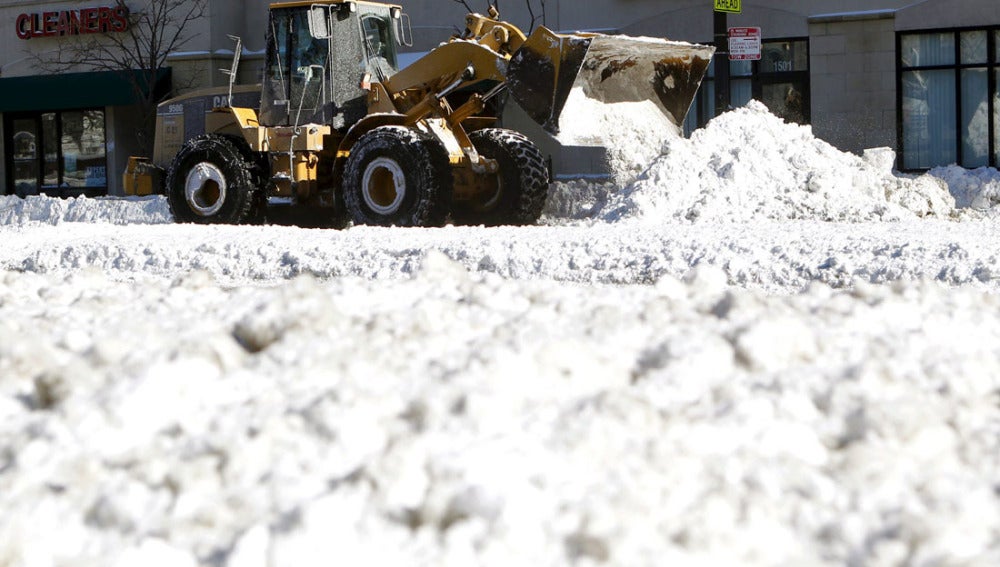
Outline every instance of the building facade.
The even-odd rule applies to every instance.
[[[730,62],[730,101],[734,107],[756,98],[784,119],[811,125],[816,135],[849,152],[882,145],[897,149],[899,169],[915,171],[955,162],[966,167],[1000,166],[1000,3],[995,0],[798,0],[743,0],[743,14],[729,16],[729,25],[762,27],[762,60]],[[121,176],[129,156],[143,153],[138,133],[143,125],[133,88],[118,74],[98,71],[86,66],[55,71],[44,63],[74,41],[112,41],[129,33],[122,6],[133,16],[148,10],[149,0],[20,1],[0,0],[0,20],[7,28],[0,35],[0,194],[121,195]],[[527,30],[539,23],[558,31],[595,31],[713,43],[713,4],[708,0],[546,0],[500,2],[504,18]],[[229,35],[242,37],[242,61],[237,83],[252,84],[260,80],[269,2],[262,0],[206,2],[204,15],[185,26],[186,41],[171,53],[154,86],[159,92],[178,94],[197,88],[228,85],[229,78],[218,70],[231,67],[234,45]],[[402,48],[401,62],[414,59],[460,30],[466,6],[454,0],[401,0],[412,24],[413,46]],[[515,114],[504,120],[532,136],[554,160],[558,174],[594,174],[601,167],[592,151],[563,147]],[[711,70],[685,124],[688,130],[703,126],[715,113],[715,69]],[[468,0],[464,4],[485,12],[486,0]]]
[[[0,194],[71,196],[84,195],[119,195],[123,193],[121,177],[130,155],[142,155],[144,122],[138,105],[140,82],[118,72],[96,69],[91,65],[60,65],[57,60],[96,42],[130,41],[132,36],[147,37],[150,30],[137,23],[149,13],[149,1],[67,0],[33,1],[0,0],[0,87]],[[245,38],[239,83],[257,83],[263,51],[267,3],[262,1],[204,2],[204,13],[184,26],[181,40],[149,87],[164,97],[196,88],[228,85],[228,78],[217,70],[231,67],[234,45],[229,34]],[[154,27],[170,37],[194,4],[183,4]]]

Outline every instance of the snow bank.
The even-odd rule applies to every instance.
[[[955,198],[957,206],[983,210],[992,208],[1000,203],[1000,173],[994,168],[984,167],[972,170],[967,169],[954,165],[939,167],[929,170],[928,174],[942,180],[947,184],[951,193]]]
[[[595,213],[598,220],[614,222],[625,219],[638,219],[648,222],[683,221],[729,221],[806,219],[828,221],[898,220],[929,216],[948,217],[956,204],[944,184],[930,175],[914,179],[895,176],[892,171],[894,157],[889,149],[870,150],[862,157],[840,151],[814,136],[810,127],[786,123],[770,113],[762,103],[752,101],[748,106],[721,115],[689,138],[667,137],[660,154],[633,183],[618,194],[610,196],[607,203]]]
[[[154,196],[139,198],[103,198],[95,199],[83,197],[64,199],[41,196],[29,196],[25,198],[14,196],[0,196],[0,225],[21,225],[29,223],[40,223],[56,225],[64,222],[87,223],[106,223],[118,225],[133,224],[159,224],[173,222],[166,200],[162,197]]]
[[[918,283],[835,292],[820,284],[797,296],[772,297],[725,288],[723,274],[704,269],[646,287],[586,287],[475,276],[434,252],[412,279],[393,281],[295,279],[272,288],[222,288],[200,271],[142,286],[119,284],[86,269],[64,278],[27,273],[0,273],[0,510],[0,564],[29,567],[54,565],[309,566],[337,561],[370,565],[795,565],[1000,564],[1000,514],[996,485],[1000,461],[1000,319],[982,315],[1000,309],[997,296]]]

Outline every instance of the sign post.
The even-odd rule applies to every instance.
[[[734,13],[738,14],[742,12],[742,0],[714,0],[714,34],[716,50],[715,61],[715,114],[719,115],[729,109],[730,103],[729,70],[729,57],[728,13]]]

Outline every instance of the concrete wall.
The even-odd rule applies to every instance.
[[[206,9],[205,17],[190,24],[189,42],[181,48],[180,53],[167,58],[173,70],[175,94],[179,95],[197,88],[226,86],[230,79],[220,69],[231,69],[235,43],[228,36],[241,37],[243,50],[237,84],[251,84],[259,82],[264,56],[268,6],[269,2],[262,0],[250,0],[242,2],[210,2]]]
[[[693,41],[710,41],[713,33],[712,4],[706,0],[546,0],[545,25],[551,29],[565,31],[603,29]],[[808,28],[807,18],[814,15],[835,12],[899,8],[912,4],[913,0],[801,0],[743,0],[743,14],[729,16],[729,23],[734,26],[764,26],[764,35],[770,38],[804,36]],[[466,11],[461,3],[450,0],[407,0],[401,3],[412,18],[415,35],[421,36],[414,50],[427,50],[462,28]],[[502,17],[527,31],[531,21],[527,7],[528,0],[505,0],[501,3]],[[485,12],[487,0],[465,0],[473,9]],[[538,0],[530,0],[535,9],[536,23],[541,23]]]
[[[810,51],[812,122],[814,133],[842,150],[860,152],[866,148],[885,146],[896,148],[895,22],[891,11],[876,14],[843,16],[828,16],[812,18],[809,25]]]
[[[706,8],[706,2],[699,2],[685,7],[675,7],[665,11],[661,8],[659,12],[646,17],[639,18],[622,26],[620,29],[623,34],[659,37],[695,42],[710,43],[714,40],[714,17],[710,5]],[[738,15],[732,14],[728,16],[728,25],[732,27],[741,27],[761,26],[764,38],[804,37],[809,29],[804,15],[781,9],[744,3],[744,12]]]
[[[941,28],[978,27],[1000,24],[1000,1],[994,0],[927,0],[913,4],[898,11],[896,18],[896,31],[905,31]]]

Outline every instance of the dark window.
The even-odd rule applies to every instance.
[[[968,168],[997,165],[999,156],[997,134],[1000,123],[997,84],[1000,60],[997,46],[1000,30],[964,29],[960,30],[940,30],[899,34],[897,40],[898,59],[899,137],[901,169],[909,171],[920,170],[956,163]]]
[[[107,194],[107,170],[105,112],[100,109],[35,113],[19,113],[6,118],[5,130],[7,137],[9,171],[8,184],[19,196],[43,193],[56,196],[97,195]]]

